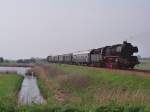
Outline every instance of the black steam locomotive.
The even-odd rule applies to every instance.
[[[119,44],[111,46],[107,46],[102,48],[94,49],[88,51],[73,53],[61,55],[53,56],[49,56],[47,57],[47,61],[53,63],[60,63],[71,64],[80,65],[95,66],[99,67],[114,68],[125,69],[129,68],[133,69],[137,63],[138,65],[139,63],[137,56],[133,56],[134,53],[138,52],[138,48],[132,45],[132,44],[125,41],[124,40],[123,44]]]

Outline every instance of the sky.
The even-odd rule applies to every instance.
[[[48,55],[52,55],[68,53],[78,51],[86,50],[94,48],[99,48],[104,46],[116,44],[121,43],[126,40],[139,48],[139,53],[135,55],[140,55],[143,57],[150,57],[150,0],[0,0],[0,56],[9,59],[14,59],[36,57],[47,57]]]

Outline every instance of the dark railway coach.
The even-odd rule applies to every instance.
[[[123,44],[119,44],[111,46],[108,46],[100,48],[89,50],[89,51],[85,53],[85,50],[84,52],[68,54],[68,55],[50,56],[47,57],[47,61],[50,62],[65,63],[79,65],[83,65],[96,66],[110,68],[119,68],[121,69],[132,68],[130,69],[134,68],[135,65],[139,64],[139,62],[137,56],[133,56],[135,55],[133,54],[138,52],[138,48],[132,45],[132,44],[125,41],[124,40]],[[62,57],[63,58],[60,58],[58,57]]]

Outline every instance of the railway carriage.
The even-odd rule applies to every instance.
[[[86,65],[90,64],[90,51],[86,51],[82,52],[78,53],[80,52],[77,53],[73,53],[73,63],[75,64],[82,65]]]
[[[53,62],[58,63],[59,61],[59,56],[54,56],[53,58]]]
[[[65,54],[63,55],[64,59],[64,61],[63,62],[67,64],[72,64],[72,60],[73,54],[71,53],[69,54]]]
[[[64,56],[63,55],[59,55],[58,58],[59,58],[58,62],[60,63],[64,63]]]
[[[53,62],[53,56],[48,56],[47,59],[48,62]]]

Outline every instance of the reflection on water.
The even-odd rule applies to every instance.
[[[42,104],[46,103],[46,102],[40,93],[40,91],[37,85],[37,81],[36,77],[32,76],[26,76],[22,84],[22,85],[19,95],[18,101],[19,105],[25,105],[38,104]]]
[[[27,67],[0,67],[0,72],[15,72],[20,75],[25,76],[25,74],[27,71],[28,70],[31,68]]]

